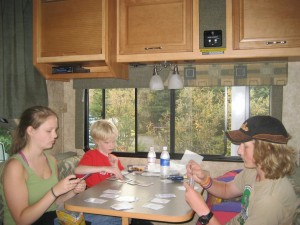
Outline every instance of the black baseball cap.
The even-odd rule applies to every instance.
[[[281,121],[273,117],[269,116],[253,116],[246,120],[242,125],[239,130],[234,130],[225,132],[228,139],[232,142],[236,144],[247,142],[254,139],[265,141],[273,143],[283,144],[287,144],[289,136],[284,126]]]

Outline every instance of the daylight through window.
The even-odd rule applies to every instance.
[[[270,115],[270,87],[246,87],[242,92],[232,87],[186,87],[181,90],[167,90],[152,92],[148,88],[140,89],[129,88],[123,89],[89,89],[89,119],[90,125],[95,121],[101,118],[105,118],[110,120],[119,128],[119,134],[116,151],[136,154],[148,152],[150,146],[154,146],[156,150],[160,153],[162,146],[168,146],[172,155],[180,155],[187,149],[198,153],[202,155],[223,156],[231,156],[231,146],[225,138],[224,131],[231,128],[232,123],[235,118],[231,116],[234,110],[244,112],[244,117],[256,115]],[[232,100],[235,96],[234,95],[242,95],[245,100],[238,102],[238,107],[232,108]],[[93,140],[90,138],[89,142],[90,148],[94,147]]]

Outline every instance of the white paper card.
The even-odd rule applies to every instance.
[[[133,205],[127,202],[121,202],[123,203],[118,203],[111,206],[111,208],[115,209],[116,210],[125,210],[132,209],[133,207]]]
[[[121,196],[116,199],[117,201],[128,202],[133,202],[138,201],[138,198],[134,196]]]
[[[84,201],[92,203],[101,204],[105,203],[107,200],[96,198],[87,198],[89,199],[85,199]]]
[[[160,203],[165,204],[171,201],[169,199],[155,198],[151,200],[151,202],[156,203]]]
[[[174,194],[156,194],[155,197],[158,198],[173,198],[177,196]]]
[[[143,207],[148,208],[155,210],[158,210],[164,207],[163,205],[156,204],[152,203],[148,203],[144,205],[143,206]]]
[[[180,164],[186,165],[190,160],[193,160],[199,164],[201,164],[203,159],[203,156],[200,155],[189,150],[185,150],[185,152],[181,160],[180,159]]]
[[[120,195],[112,193],[105,193],[101,195],[100,196],[100,197],[113,199],[119,197]]]

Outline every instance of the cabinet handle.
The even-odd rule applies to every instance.
[[[265,45],[279,44],[285,44],[288,42],[286,41],[269,41],[265,43],[267,44]]]
[[[158,47],[145,47],[145,50],[153,50],[162,49],[162,47],[160,46]]]

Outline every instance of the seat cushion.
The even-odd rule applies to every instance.
[[[207,199],[207,203],[211,210],[214,214],[217,219],[223,224],[227,223],[229,221],[241,211],[241,197],[230,199],[225,199],[227,200],[222,199],[210,194],[208,194]],[[233,180],[236,175],[242,171],[240,170],[233,170],[227,172],[221,176],[214,178],[219,181],[229,182]]]
[[[3,206],[3,198],[1,193],[2,193],[3,186],[2,183],[3,183],[2,174],[4,168],[5,162],[1,162],[0,165],[0,224],[4,223],[3,222],[3,215],[4,211]]]

